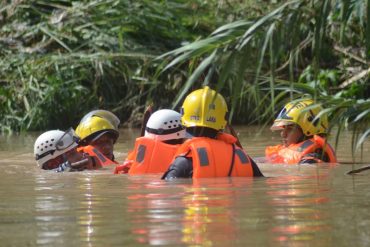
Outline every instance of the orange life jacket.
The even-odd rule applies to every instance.
[[[118,164],[118,162],[114,161],[113,161],[109,159],[101,153],[98,149],[93,146],[89,145],[86,146],[78,147],[77,151],[82,152],[88,153],[91,156],[96,157],[102,165],[103,166],[111,165],[114,164]]]
[[[307,156],[307,157],[304,156],[310,153],[314,153],[318,149],[322,149],[329,158],[329,163],[338,163],[333,148],[327,143],[325,139],[315,134],[314,137],[296,144],[292,144],[287,147],[282,145],[270,146],[266,147],[265,152],[266,157],[267,161],[273,163],[296,164],[300,162],[302,158],[313,159],[318,163],[322,163],[323,161],[319,159]]]
[[[193,137],[180,146],[176,156],[182,156],[191,157],[193,161],[193,178],[220,177],[226,177],[230,176],[235,177],[253,177],[253,168],[249,156],[240,148],[235,145],[236,138],[226,133],[221,133],[215,139],[204,137]]]
[[[134,150],[129,154],[133,161],[130,168],[129,173],[130,175],[134,175],[150,173],[164,173],[168,168],[177,150],[180,145],[173,145],[165,143],[161,141],[157,141],[147,137],[140,137],[136,139]]]

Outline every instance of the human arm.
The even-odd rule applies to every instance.
[[[170,166],[168,170],[166,171],[162,177],[162,179],[166,180],[170,180],[176,178],[192,178],[193,172],[192,158],[182,156],[178,156]]]
[[[116,174],[127,174],[129,171],[134,161],[132,160],[125,160],[125,162],[123,164],[119,165],[116,166],[113,173]]]
[[[299,162],[299,164],[312,164],[325,162],[329,162],[329,159],[326,153],[323,153],[323,151],[320,147],[318,150],[317,148],[314,152],[310,153],[307,154],[303,156]]]
[[[68,172],[81,171],[87,169],[91,170],[94,169],[100,168],[101,166],[98,160],[97,160],[93,157],[86,155],[84,159],[75,162],[71,162],[68,160],[58,166],[57,168],[53,169],[54,171],[59,172]]]
[[[57,168],[53,169],[54,171],[59,172],[68,172],[84,170],[88,164],[89,161],[88,158],[86,158],[82,160],[77,162],[72,163],[67,160],[67,161],[59,165]]]
[[[249,157],[250,161],[251,161],[251,165],[253,170],[253,177],[264,177],[264,176],[257,165],[253,159]]]

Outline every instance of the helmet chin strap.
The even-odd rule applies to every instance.
[[[302,135],[298,140],[298,142],[302,142],[308,139],[309,139],[311,138],[303,134]]]

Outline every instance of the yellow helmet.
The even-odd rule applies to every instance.
[[[217,130],[223,130],[225,127],[227,122],[226,118],[226,114],[228,110],[227,105],[222,95],[219,94],[207,86],[202,89],[195,90],[186,97],[183,103],[182,108],[182,124],[186,127],[206,127],[211,128]]]
[[[82,121],[80,123],[77,127],[75,132],[79,137],[81,139],[80,142],[85,142],[85,144],[89,143],[94,140],[95,140],[101,136],[106,133],[110,133],[112,134],[114,138],[114,142],[116,141],[119,135],[119,133],[110,121],[102,117],[97,116],[93,115],[93,116],[86,118]]]
[[[323,114],[317,118],[315,117],[324,109],[318,105],[314,105],[313,101],[309,99],[290,103],[286,104],[279,114],[271,128],[271,130],[277,130],[281,129],[286,125],[296,124],[300,126],[303,132],[307,136],[311,136],[317,134],[325,133],[328,126],[328,119],[326,114]]]
[[[84,122],[87,119],[93,116],[97,116],[103,118],[104,118],[110,122],[115,128],[118,131],[119,126],[120,122],[119,118],[113,113],[109,111],[101,109],[99,109],[91,111],[88,113],[81,119],[80,123]]]

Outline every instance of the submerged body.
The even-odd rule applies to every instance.
[[[266,161],[270,163],[300,164],[307,163],[320,163],[324,162],[329,163],[336,163],[337,161],[334,150],[329,144],[325,142],[325,139],[317,135],[313,136],[315,137],[303,141],[298,143],[293,143],[289,145],[284,145],[268,146],[265,151]]]
[[[254,177],[263,176],[256,164],[244,151],[244,150],[235,145],[236,138],[228,134],[223,133],[217,135],[216,139],[204,137],[194,137],[183,144],[176,153],[176,158],[162,178],[164,179],[183,178],[198,178],[221,177]]]
[[[166,142],[156,141],[151,138],[145,137],[141,137],[136,140],[134,149],[132,154],[129,155],[132,157],[132,162],[128,173],[131,175],[145,174],[152,173],[161,173],[165,172],[168,168],[179,146],[180,145],[173,145],[165,143]]]
[[[86,114],[81,120],[79,124],[76,129],[76,133],[80,139],[78,143],[81,150],[85,150],[91,155],[96,157],[101,160],[103,165],[116,164],[118,163],[115,161],[114,152],[114,146],[119,136],[118,126],[120,122],[118,118],[112,113],[108,111],[104,110],[95,110]],[[98,152],[98,153],[103,155],[104,157],[100,158],[98,154],[93,150],[86,146],[91,146],[95,148]]]
[[[130,152],[123,165],[117,166],[114,172],[115,174],[128,173],[131,175],[137,175],[155,173],[162,173],[167,170],[180,144],[183,143],[185,136],[185,129],[181,124],[181,114],[175,111],[168,109],[162,109],[153,113],[148,120],[145,127],[145,135],[136,139],[134,149]]]
[[[182,107],[182,116],[181,120],[187,131],[193,137],[181,145],[175,156],[176,156],[170,167],[162,177],[162,179],[170,180],[176,178],[200,178],[223,177],[244,177],[263,176],[252,159],[248,156],[244,150],[236,145],[236,138],[223,132],[227,124],[227,113],[228,111],[226,102],[222,95],[206,86],[202,89],[196,90],[189,94],[184,101]]]
[[[87,169],[97,169],[101,167],[101,163],[96,159],[85,152],[81,152],[77,150],[77,139],[74,133],[73,129],[70,129],[66,131],[54,130],[48,131],[39,136],[35,142],[34,147],[34,153],[36,161],[40,168],[47,170],[53,170],[57,172],[70,171],[79,171]]]
[[[272,163],[296,164],[311,163],[321,163],[323,162],[336,163],[337,161],[334,149],[326,142],[326,132],[329,124],[326,114],[322,114],[323,108],[310,99],[308,100],[301,100],[286,104],[279,114],[271,128],[272,131],[281,130],[280,135],[282,140],[282,144],[274,146],[268,146],[265,150],[265,157],[267,162]]]

